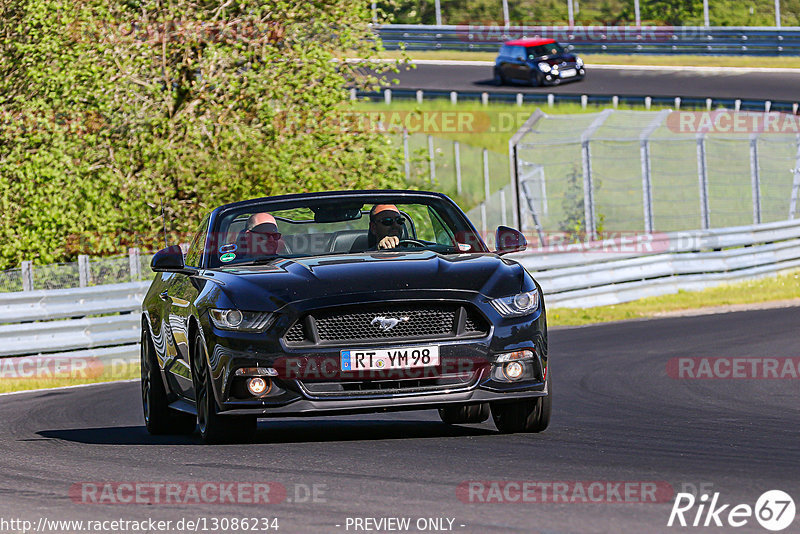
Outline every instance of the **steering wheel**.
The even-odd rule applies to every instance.
[[[414,239],[401,239],[398,244],[398,246],[405,246],[414,245],[420,247],[425,247],[428,245],[427,244],[421,241]]]

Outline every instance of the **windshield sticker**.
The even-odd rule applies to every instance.
[[[227,253],[231,253],[236,251],[238,247],[236,243],[230,243],[222,245],[219,248],[219,253],[222,254]]]
[[[235,254],[231,252],[223,254],[220,257],[220,261],[225,262],[229,262],[236,258],[236,254]]]
[[[467,244],[457,243],[458,249],[463,252],[468,252],[472,249],[471,245]]]

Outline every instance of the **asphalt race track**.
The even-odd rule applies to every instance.
[[[404,66],[399,73],[389,75],[400,82],[391,88],[451,91],[475,91],[603,95],[660,96],[675,97],[749,99],[783,101],[800,101],[797,89],[800,85],[800,71],[795,70],[786,72],[729,70],[700,70],[673,68],[656,69],[615,68],[607,67],[595,69],[588,65],[585,80],[553,86],[533,88],[525,85],[499,86],[493,81],[492,66],[419,64],[414,70]]]
[[[666,363],[675,357],[800,357],[798,307],[620,323],[550,332],[555,398],[552,426],[543,434],[499,435],[491,422],[450,428],[432,411],[312,419],[262,420],[255,443],[204,447],[197,434],[190,437],[150,437],[143,428],[138,382],[0,396],[0,518],[55,519],[195,519],[199,517],[278,517],[281,532],[354,532],[345,528],[348,517],[400,517],[453,519],[453,532],[724,532],[731,528],[684,529],[666,527],[673,496],[660,503],[479,503],[459,500],[455,489],[464,481],[654,481],[678,491],[691,485],[720,493],[720,502],[752,505],[765,490],[780,489],[800,499],[800,411],[798,379],[735,379],[693,380],[669,378]],[[287,487],[288,500],[269,505],[232,504],[85,504],[68,496],[72,484],[89,481],[102,482],[270,481]],[[736,532],[766,532],[752,519]],[[314,484],[321,491],[314,503],[303,497]],[[786,532],[797,532],[800,518]]]

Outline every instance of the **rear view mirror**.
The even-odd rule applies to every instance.
[[[515,252],[521,252],[525,250],[527,246],[527,241],[523,234],[517,230],[506,226],[499,226],[496,231],[495,241],[496,245],[496,254],[500,255]]]

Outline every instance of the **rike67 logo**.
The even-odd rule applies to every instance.
[[[697,500],[692,493],[677,493],[669,518],[667,526],[718,527],[732,527],[737,528],[748,524],[753,517],[761,527],[771,531],[781,531],[789,527],[794,522],[796,511],[795,504],[791,496],[780,490],[771,490],[762,494],[757,500],[753,508],[748,504],[739,504],[735,505],[720,502],[720,492],[715,492],[709,502],[709,494],[703,494]]]

